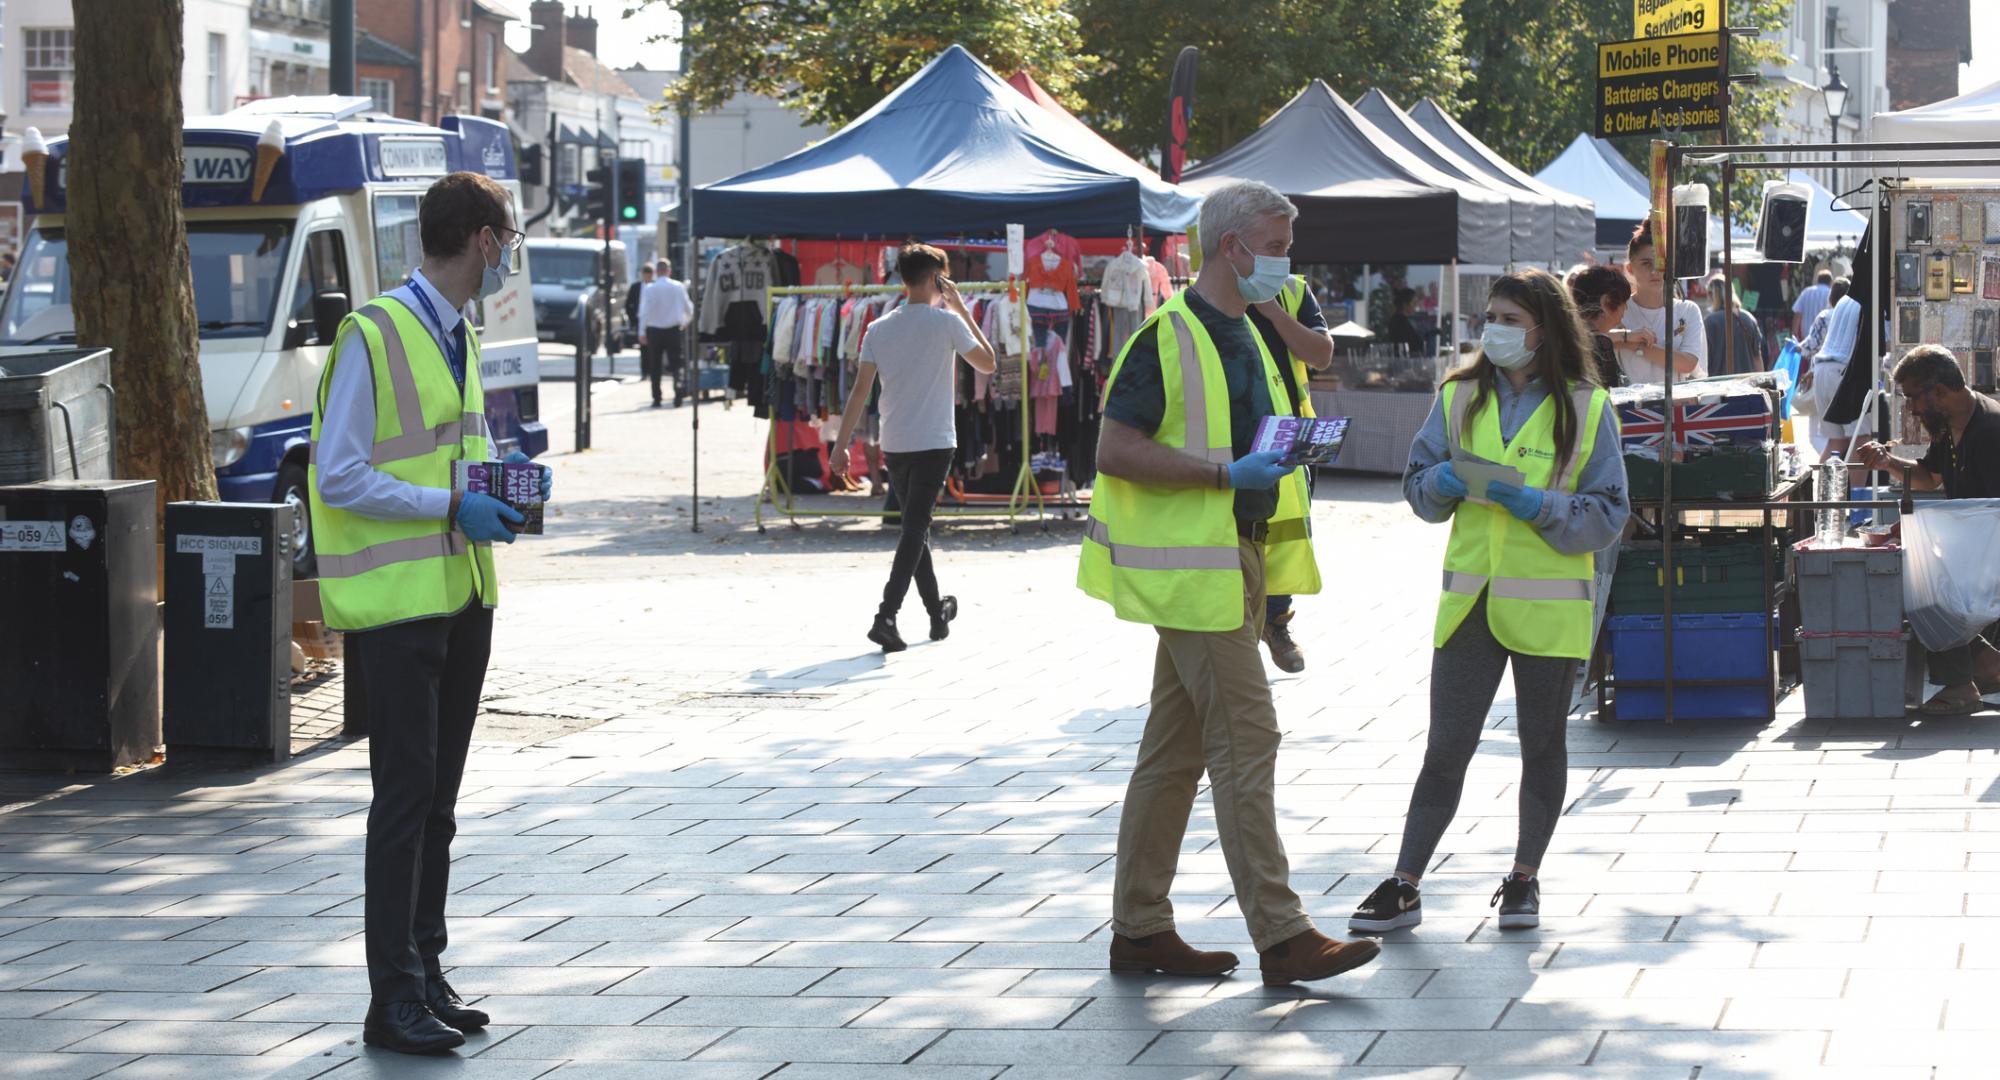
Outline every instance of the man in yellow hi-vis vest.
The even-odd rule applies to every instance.
[[[1314,416],[1310,395],[1310,372],[1331,367],[1335,348],[1320,308],[1305,277],[1294,274],[1275,299],[1251,306],[1248,316],[1285,377],[1282,381],[1296,415]],[[1286,673],[1298,673],[1305,668],[1304,656],[1292,633],[1292,596],[1274,592],[1267,597],[1262,638],[1275,664]],[[1309,497],[1311,489],[1311,469],[1301,469]],[[1305,515],[1299,519],[1302,526],[1310,522],[1309,504]]]
[[[476,335],[461,313],[469,302],[498,292],[517,260],[520,241],[507,191],[486,176],[459,171],[432,184],[420,204],[418,227],[424,259],[403,285],[359,308],[343,321],[321,378],[312,427],[310,506],[326,623],[344,633],[350,671],[358,673],[367,717],[373,795],[366,828],[364,923],[371,1002],[362,1031],[367,1044],[410,1054],[448,1051],[488,1023],[486,1013],[466,1007],[441,972],[455,807],[488,660],[497,587],[490,544],[512,541],[522,515],[490,495],[451,491],[453,462],[490,459]],[[551,480],[542,468],[543,497]]]
[[[1306,531],[1280,528],[1304,511],[1302,471],[1282,464],[1278,453],[1249,451],[1260,418],[1291,413],[1280,370],[1245,315],[1248,306],[1275,298],[1288,280],[1294,206],[1262,182],[1239,182],[1206,193],[1199,220],[1203,265],[1194,285],[1170,298],[1128,342],[1112,371],[1106,391],[1096,487],[1079,569],[1079,587],[1112,605],[1119,617],[1155,626],[1158,637],[1150,710],[1122,810],[1114,888],[1111,969],[1210,977],[1238,966],[1234,953],[1196,951],[1177,935],[1169,894],[1200,777],[1208,772],[1222,851],[1267,984],[1323,979],[1365,964],[1380,952],[1373,942],[1339,942],[1319,934],[1295,890],[1275,817],[1274,788],[1280,732],[1259,646],[1266,591],[1267,548],[1297,543],[1305,558],[1269,556],[1273,591],[1316,593],[1319,583]]]

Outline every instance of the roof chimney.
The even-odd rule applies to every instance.
[[[564,39],[567,44],[581,49],[594,57],[596,53],[598,24],[590,8],[583,8],[577,13],[570,16],[565,24],[565,35]]]
[[[534,27],[529,47],[524,56],[527,66],[542,77],[561,81],[564,69],[562,47],[565,40],[565,5],[559,0],[535,0],[530,7],[530,22]]]

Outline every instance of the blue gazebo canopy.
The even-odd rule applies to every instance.
[[[1023,223],[1031,233],[1051,226],[1077,235],[1120,235],[1135,224],[1157,231],[1181,231],[1196,219],[1200,198],[1156,177],[1135,162],[1104,153],[1022,94],[961,46],[952,45],[865,114],[816,145],[739,175],[700,187],[693,194],[694,230],[705,237],[760,235],[809,238],[997,233],[1010,223]]]

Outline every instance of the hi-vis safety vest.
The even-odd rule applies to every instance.
[[[1510,651],[1524,655],[1588,659],[1591,648],[1594,589],[1594,553],[1567,555],[1552,548],[1535,529],[1500,505],[1466,500],[1456,507],[1444,564],[1443,587],[1433,643],[1441,648],[1458,629],[1483,591],[1487,597],[1487,621],[1496,640]],[[1579,426],[1575,447],[1561,476],[1555,476],[1554,397],[1542,401],[1510,442],[1501,438],[1498,402],[1489,399],[1469,421],[1466,415],[1475,396],[1474,384],[1454,380],[1441,389],[1450,450],[1521,469],[1529,486],[1543,489],[1551,499],[1575,492],[1581,468],[1591,455],[1609,396],[1601,388],[1580,385],[1570,391]]]
[[[1118,618],[1179,630],[1221,632],[1239,629],[1247,616],[1232,488],[1159,489],[1099,473],[1080,561],[1077,585],[1089,595],[1111,603]],[[1165,302],[1134,335],[1156,334],[1166,411],[1153,439],[1203,461],[1226,466],[1234,460],[1227,382],[1218,349],[1188,305],[1184,290]],[[1278,512],[1268,523],[1266,581],[1269,594],[1292,595],[1318,593],[1320,580],[1310,543],[1306,483],[1302,467],[1281,480]],[[1253,329],[1274,412],[1291,415],[1277,365]],[[1114,384],[1132,346],[1129,341],[1113,368],[1107,387]]]
[[[1298,415],[1309,417],[1317,416],[1310,399],[1310,368],[1305,362],[1294,354],[1288,354],[1290,367],[1289,374],[1297,391],[1298,403]],[[1285,311],[1296,319],[1306,293],[1307,285],[1303,276],[1293,275],[1287,280],[1280,293],[1280,301]]]
[[[317,450],[335,360],[351,334],[361,333],[371,365],[375,410],[375,431],[369,461],[373,468],[423,488],[451,488],[454,461],[489,459],[476,334],[467,326],[466,378],[462,396],[436,339],[420,318],[402,303],[385,295],[361,307],[343,320],[322,373],[311,431],[313,458],[309,468],[310,510],[326,625],[336,630],[355,631],[459,612],[477,592],[483,606],[496,606],[498,591],[489,543],[471,544],[450,520],[383,521],[327,506],[320,496]]]

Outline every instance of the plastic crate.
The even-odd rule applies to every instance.
[[[1772,657],[1768,635],[1769,616],[1756,613],[1674,615],[1674,677],[1678,680],[1751,679],[1743,686],[1675,686],[1673,720],[1768,719],[1772,716]],[[1606,620],[1611,639],[1614,680],[1658,680],[1664,678],[1665,617],[1658,615],[1622,615]],[[1620,688],[1616,688],[1616,719],[1623,721],[1666,720],[1663,688]]]
[[[1758,610],[1763,606],[1765,579],[1759,553],[1770,564],[1773,583],[1780,577],[1775,551],[1760,540],[1739,540],[1740,533],[1717,533],[1698,541],[1677,541],[1674,548],[1674,609],[1677,614],[1737,613]],[[1657,542],[1634,542],[1621,547],[1612,587],[1612,610],[1618,615],[1658,615],[1663,613],[1664,583],[1661,547]]]
[[[1805,715],[1814,719],[1890,719],[1904,717],[1909,635],[1819,635],[1800,633],[1799,644]]]
[[[1902,629],[1904,619],[1903,556],[1898,547],[1820,546],[1812,540],[1797,544],[1794,556],[1799,594],[1802,632],[1809,634],[1898,634]]]
[[[1776,452],[1771,444],[1753,447],[1719,446],[1674,464],[1674,493],[1677,500],[1757,499],[1767,496],[1776,486]],[[1656,449],[1638,453],[1628,452],[1624,455],[1630,497],[1642,500],[1661,498],[1662,472]]]

